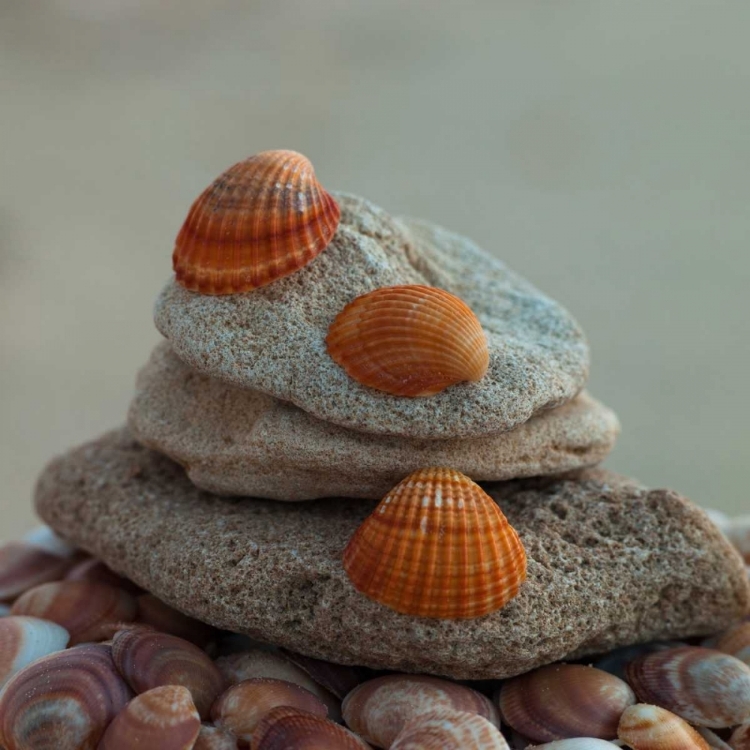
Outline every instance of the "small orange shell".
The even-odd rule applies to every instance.
[[[201,727],[201,722],[189,691],[183,686],[168,685],[155,688],[135,697],[115,718],[106,730],[97,750],[129,750],[133,748],[152,748],[162,750],[189,750],[193,748]]]
[[[194,203],[177,237],[172,259],[177,281],[185,288],[207,294],[230,294],[250,291],[296,271],[310,262],[329,244],[338,226],[340,211],[338,204],[317,182],[312,165],[306,157],[291,151],[266,151],[255,155],[233,166],[216,179]]]
[[[667,710],[656,706],[645,704],[638,704],[629,707],[623,713],[619,722],[618,735],[619,739],[635,750],[710,750],[710,747],[704,738],[684,720]]]
[[[393,395],[415,397],[433,395],[454,384],[464,381],[479,381],[488,370],[489,356],[487,340],[480,322],[470,308],[459,298],[441,289],[427,286],[413,285],[381,288],[357,298],[343,309],[330,326],[326,341],[329,354],[353,379],[362,384]]]
[[[446,468],[428,468],[412,473],[392,490],[355,532],[344,552],[343,565],[354,586],[368,597],[404,614],[431,618],[458,619],[480,617],[501,608],[516,595],[526,576],[526,555],[520,539],[495,502],[473,481],[459,472]]]

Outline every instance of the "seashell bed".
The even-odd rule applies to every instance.
[[[219,467],[245,460],[220,424],[203,425],[219,408],[180,417],[184,431],[156,429],[150,439],[108,437],[53,462],[38,482],[37,508],[49,526],[0,548],[0,750],[355,750],[369,748],[400,750],[605,750],[616,746],[640,750],[750,750],[750,517],[731,519],[702,511],[674,493],[650,492],[631,480],[591,468],[611,448],[618,426],[611,414],[606,441],[599,421],[570,408],[585,384],[589,355],[582,332],[564,310],[497,262],[483,275],[480,249],[443,230],[395,220],[360,199],[338,200],[321,187],[307,158],[292,151],[266,151],[232,166],[196,199],[177,237],[172,260],[175,276],[156,312],[168,340],[159,356],[181,360],[173,370],[226,406],[231,395],[242,428],[288,450],[283,464],[253,465],[261,481],[235,476],[231,500],[197,492],[187,460],[173,465],[158,435],[172,434],[183,455],[205,455]],[[430,455],[442,439],[442,454],[481,452],[482,477],[466,475],[449,464],[399,471],[387,456]],[[151,393],[138,395],[138,424],[171,421],[168,394],[152,387],[159,368],[141,381]],[[183,551],[164,557],[164,523],[200,512],[202,522],[178,541]],[[628,576],[618,566],[626,552],[644,561],[614,598],[601,582]],[[343,497],[305,504],[306,519],[283,500],[316,500],[324,486],[341,488]],[[361,485],[365,473],[399,477],[383,495]],[[269,489],[270,501],[242,495],[243,481],[254,487],[290,486],[288,497]],[[523,632],[548,603],[560,621],[535,622],[533,639]],[[305,347],[287,346],[295,321],[305,321]],[[299,569],[306,575],[302,586],[269,584]],[[584,502],[584,528],[571,530],[564,521]],[[351,414],[340,418],[341,390],[349,389]],[[314,468],[305,463],[310,435],[317,441]],[[247,351],[271,365],[242,367]],[[236,399],[219,380],[255,395]],[[325,623],[308,639],[305,617]],[[550,513],[521,515],[532,500]],[[513,647],[494,649],[488,640],[506,637]],[[277,623],[253,616],[273,606]],[[349,466],[341,467],[336,447],[344,443]],[[224,529],[244,528],[247,536],[223,537]],[[333,268],[324,265],[329,246],[338,254]],[[487,474],[509,481],[477,484]],[[660,583],[645,588],[639,574]],[[574,434],[568,449],[559,436]]]

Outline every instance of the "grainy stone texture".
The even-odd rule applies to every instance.
[[[199,619],[319,658],[365,666],[448,675],[457,678],[507,677],[562,658],[580,656],[642,641],[713,633],[738,620],[750,605],[747,577],[740,556],[701,510],[672,491],[645,489],[630,481],[601,470],[585,471],[575,478],[523,480],[491,486],[490,491],[520,535],[529,556],[528,579],[517,598],[500,611],[476,620],[438,621],[403,616],[362,596],[352,587],[342,567],[341,556],[349,537],[377,503],[333,499],[293,505],[264,500],[223,499],[197,491],[177,464],[138,445],[125,429],[78,448],[51,463],[41,476],[36,493],[37,511],[56,531],[172,605]]]
[[[380,498],[410,472],[426,466],[449,465],[477,480],[500,480],[557,473],[597,464],[611,451],[620,427],[614,413],[584,393],[569,403],[538,415],[512,431],[482,438],[438,440],[418,440],[365,434],[323,422],[291,404],[199,374],[186,365],[164,343],[158,346],[139,376],[136,394],[129,413],[129,424],[138,441],[171,457],[186,468],[192,481],[203,489],[223,495],[246,495],[283,500],[302,500],[335,496]]]
[[[320,419],[364,432],[427,439],[482,436],[510,430],[539,412],[571,400],[582,388],[588,375],[588,348],[580,328],[563,308],[466,239],[428,224],[396,221],[380,209],[361,198],[338,195],[343,215],[335,237],[323,253],[301,271],[250,293],[215,297],[189,292],[170,280],[156,303],[155,323],[182,359],[202,373],[291,402]],[[440,287],[462,298],[478,316],[489,339],[490,371],[479,383],[460,383],[430,398],[398,398],[358,384],[328,356],[324,340],[333,318],[354,298],[377,288],[404,284],[427,284]]]

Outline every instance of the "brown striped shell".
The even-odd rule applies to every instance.
[[[282,706],[288,706],[326,718],[328,713],[325,705],[306,689],[287,681],[267,678],[256,678],[241,682],[231,687],[214,702],[211,711],[211,717],[214,724],[228,730],[241,740],[249,742],[260,720],[273,709]]]
[[[692,724],[714,728],[730,727],[750,720],[750,667],[734,657],[715,650],[697,647],[684,647],[657,652],[641,657],[628,665],[626,669],[627,680],[641,702],[658,705],[669,710]]]
[[[40,584],[61,579],[76,562],[69,556],[64,556],[32,544],[21,542],[11,542],[0,547],[0,601],[13,599],[29,589]]]
[[[307,672],[287,658],[286,654],[265,649],[255,648],[217,658],[214,662],[228,685],[235,685],[244,681],[256,678],[268,678],[290,682],[308,691],[326,705],[329,717],[337,722],[341,717],[341,700],[311,678]],[[341,667],[345,670],[351,668]]]
[[[54,623],[32,617],[10,616],[0,619],[0,688],[16,673],[38,659],[66,648],[70,638],[68,631]]]
[[[585,737],[604,739],[616,739],[619,719],[624,710],[635,703],[635,695],[629,686],[616,676],[592,667],[574,664],[553,664],[533,670],[503,683],[499,696],[500,713],[504,721],[521,734],[536,742],[549,742],[566,738]]]
[[[340,211],[338,204],[317,182],[312,165],[303,155],[290,151],[264,151],[233,166],[217,178],[195,201],[177,237],[172,259],[177,281],[185,288],[207,294],[230,294],[250,291],[293,273],[313,260],[330,242],[338,226]]]
[[[99,745],[98,750],[131,750],[135,748],[149,748],[161,750],[191,750],[199,734],[201,723],[189,691],[185,687],[169,685],[155,688],[135,697],[115,718],[107,729]]]
[[[130,689],[115,668],[109,647],[99,644],[87,644],[47,656],[34,662],[18,673],[8,682],[0,696],[0,745],[9,750],[33,750],[37,748],[53,748],[57,750],[95,750],[106,728],[132,697]]]
[[[483,717],[475,714],[445,710],[441,710],[416,717],[407,724],[391,746],[391,750],[509,750],[507,742],[499,730]]]
[[[611,750],[619,746],[612,742],[593,738],[578,737],[555,741],[538,745],[529,745],[526,743],[520,746],[527,750]]]
[[[479,381],[487,372],[489,361],[488,343],[480,322],[470,308],[459,298],[442,289],[419,285],[381,288],[356,298],[341,311],[330,326],[326,340],[327,349],[332,359],[360,384],[397,396],[421,397],[434,395],[452,385],[465,381]]]
[[[302,670],[318,685],[324,688],[338,698],[342,699],[359,684],[364,681],[362,671],[356,667],[329,662],[282,649],[278,652],[292,664]]]
[[[499,718],[497,710],[490,700],[483,695],[465,686],[435,677],[403,674],[396,674],[376,678],[363,683],[353,690],[344,700],[342,707],[345,722],[352,730],[377,747],[388,749],[407,723],[416,717],[442,710],[460,711],[482,716],[499,728]]]
[[[710,750],[710,747],[700,734],[681,718],[663,708],[646,704],[638,704],[625,709],[619,724],[618,738],[634,750]]]
[[[136,618],[137,606],[135,599],[125,591],[108,585],[86,581],[61,581],[43,584],[27,591],[13,604],[12,614],[32,616],[58,623],[70,633],[71,645],[102,640],[109,637],[111,626],[116,623],[132,621]]]
[[[343,565],[355,588],[370,598],[404,614],[423,617],[456,619],[480,617],[501,608],[516,595],[526,576],[526,555],[520,539],[495,502],[473,481],[459,472],[446,468],[428,468],[412,473],[392,490],[354,533],[344,552]]]
[[[118,631],[113,640],[113,657],[117,668],[135,692],[139,694],[163,685],[182,685],[189,690],[202,720],[208,717],[212,703],[224,691],[225,683],[217,668],[203,651],[188,641],[166,634],[144,629]]]
[[[259,723],[252,737],[251,750],[335,750],[369,750],[369,746],[354,734],[346,729],[324,718],[287,706],[280,706],[268,713]]]

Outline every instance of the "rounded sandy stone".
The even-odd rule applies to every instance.
[[[371,501],[320,500],[298,505],[258,499],[251,501],[215,497],[194,487],[178,464],[137,444],[125,429],[69,452],[46,468],[37,486],[36,507],[43,519],[64,536],[170,604],[199,619],[304,654],[339,663],[471,679],[497,678],[520,674],[542,664],[606,651],[627,644],[718,632],[745,614],[750,606],[750,588],[740,556],[701,510],[671,490],[646,490],[634,482],[600,470],[586,471],[574,478],[518,480],[486,487],[520,535],[528,556],[528,577],[518,596],[501,610],[473,620],[432,620],[401,615],[357,593],[342,568],[342,553],[352,533],[377,504]]]
[[[614,413],[584,393],[569,403],[538,415],[510,432],[475,439],[420,440],[364,434],[321,421],[293,405],[255,391],[239,388],[193,371],[172,352],[166,342],[158,346],[138,377],[137,391],[129,412],[129,424],[138,441],[163,453],[184,466],[192,481],[200,488],[223,495],[245,495],[291,501],[337,496],[379,499],[408,474],[425,466],[451,466],[477,481],[500,480],[557,473],[594,465],[604,459],[613,446],[620,427]]]
[[[571,400],[585,385],[590,354],[581,329],[562,307],[465,238],[426,223],[396,220],[362,198],[337,194],[342,211],[340,224],[330,245],[314,261],[296,273],[250,293],[222,296],[201,295],[184,289],[173,280],[167,284],[156,303],[155,323],[181,359],[205,374],[288,401],[324,421],[367,433],[426,439],[478,437],[510,430],[538,413]],[[478,317],[486,333],[490,351],[489,373],[478,383],[461,383],[429,398],[400,398],[360,385],[329,357],[325,344],[326,333],[337,314],[352,300],[379,287],[421,283],[442,288],[463,299]]]

